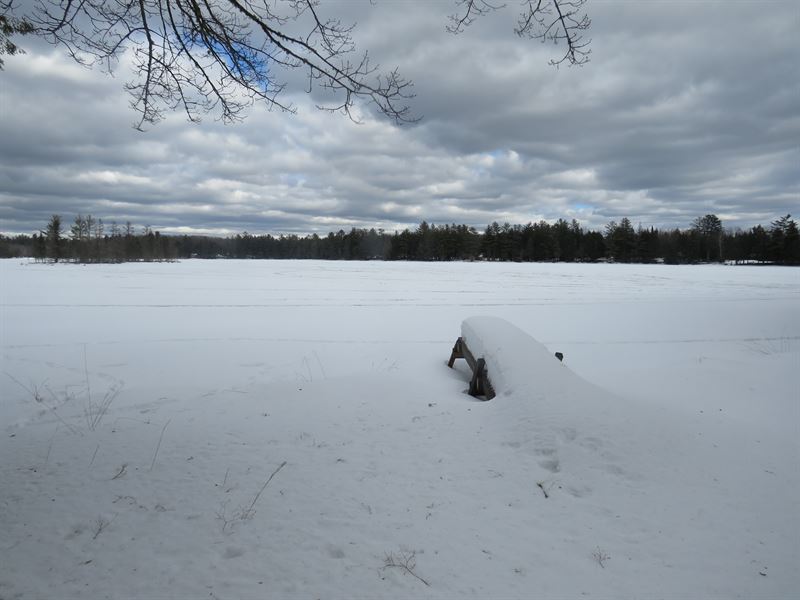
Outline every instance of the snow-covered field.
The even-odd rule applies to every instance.
[[[242,598],[293,597],[794,598],[800,588],[800,391],[800,270],[772,267],[191,261],[170,264],[52,265],[0,260],[2,372],[0,391],[0,598]],[[527,373],[517,356],[508,384],[492,402],[478,402],[464,393],[469,379],[464,360],[450,371],[445,364],[464,319],[475,315],[501,316],[546,346],[548,353],[532,353]],[[501,328],[485,347],[496,354],[506,339]],[[563,365],[549,356],[563,351]]]

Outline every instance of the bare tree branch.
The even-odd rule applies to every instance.
[[[0,55],[21,52],[10,40],[10,36],[32,32],[63,48],[79,63],[114,72],[120,61],[131,62],[135,78],[124,86],[131,96],[131,107],[140,114],[134,126],[139,129],[162,120],[165,110],[181,109],[190,121],[199,121],[203,113],[216,112],[224,123],[241,120],[246,109],[257,102],[282,111],[295,112],[294,106],[279,99],[286,85],[277,79],[281,74],[299,69],[307,74],[307,92],[322,90],[334,100],[318,108],[342,113],[357,121],[359,115],[353,110],[357,100],[373,104],[378,111],[398,123],[415,121],[407,102],[414,97],[411,84],[395,69],[383,72],[373,65],[367,52],[357,56],[352,36],[353,26],[322,16],[319,0],[36,0],[35,12],[29,19],[14,18],[13,0],[0,0]],[[585,0],[525,0],[515,31],[518,35],[566,45],[565,55],[550,64],[585,64],[591,50],[581,36],[591,22],[582,11]],[[447,30],[459,34],[478,18],[505,6],[486,0],[454,0],[460,11],[451,17]]]
[[[544,41],[550,41],[555,44],[564,43],[566,48],[561,58],[550,60],[551,65],[558,66],[565,62],[570,65],[580,66],[588,62],[591,51],[589,45],[591,41],[583,38],[583,33],[591,27],[591,21],[583,9],[587,0],[522,0],[523,8],[514,31],[519,36]],[[447,27],[448,31],[455,34],[461,33],[478,18],[487,14],[505,7],[505,5],[496,5],[484,0],[457,0],[460,11],[450,17],[450,23]]]
[[[462,7],[462,12],[453,14],[449,17],[450,23],[446,28],[448,32],[455,34],[461,33],[468,27],[478,18],[496,10],[504,8],[505,4],[494,5],[486,0],[456,0],[456,4]]]
[[[280,0],[270,3],[241,0],[38,0],[36,12],[31,19],[33,32],[64,48],[78,63],[113,71],[129,49],[135,78],[125,86],[132,98],[131,105],[140,115],[136,128],[161,121],[165,109],[181,108],[191,122],[199,120],[202,114],[217,110],[224,123],[242,119],[244,110],[255,102],[263,102],[269,107],[294,113],[294,107],[277,99],[286,85],[275,78],[280,72],[306,68],[311,86],[329,90],[341,100],[320,108],[353,115],[352,110],[357,98],[373,103],[380,112],[399,123],[413,121],[407,102],[412,96],[411,85],[394,70],[381,75],[365,53],[357,62],[350,59],[355,50],[351,35],[352,27],[337,20],[324,20],[319,11],[318,0]],[[288,22],[296,22],[308,33],[298,36],[287,33]]]

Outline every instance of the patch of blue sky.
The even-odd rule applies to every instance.
[[[234,74],[250,82],[253,87],[258,87],[260,92],[267,93],[270,89],[269,66],[265,53],[257,51],[243,43],[231,42],[227,45],[220,42],[216,39],[203,38],[197,35],[184,34],[182,42],[189,50],[199,50],[205,52],[212,52],[224,62],[227,68],[231,70]]]
[[[306,174],[301,173],[282,173],[280,177],[281,182],[287,185],[295,187],[304,185],[307,180]]]

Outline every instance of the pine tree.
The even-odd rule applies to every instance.
[[[46,239],[46,255],[48,259],[52,259],[57,263],[62,256],[63,248],[62,232],[63,234],[61,219],[60,215],[52,215],[45,232],[42,232]]]

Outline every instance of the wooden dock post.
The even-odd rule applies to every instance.
[[[488,400],[495,397],[495,393],[490,381],[486,367],[485,359],[483,357],[476,359],[467,346],[462,337],[459,337],[454,344],[448,364],[449,368],[453,368],[454,363],[457,358],[464,358],[472,371],[472,376],[469,389],[469,394],[475,397],[483,396]]]

